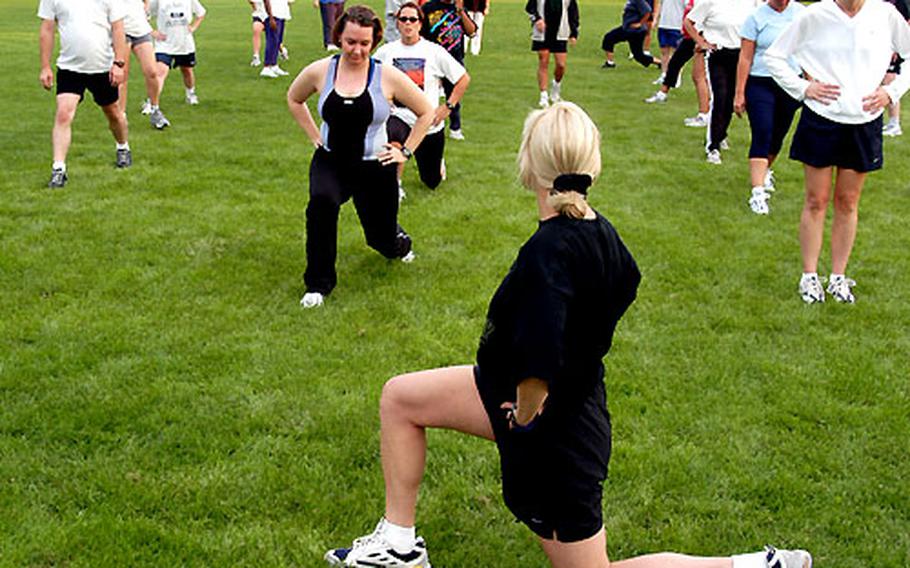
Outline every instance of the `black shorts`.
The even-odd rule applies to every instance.
[[[531,51],[538,51],[546,50],[552,53],[567,53],[567,46],[568,42],[566,40],[546,39],[543,41],[532,41]]]
[[[169,68],[182,67],[196,67],[196,57],[195,52],[189,54],[173,55],[157,52],[155,55],[158,62],[166,64]]]
[[[102,107],[115,103],[119,97],[119,92],[117,87],[111,85],[109,73],[86,74],[58,68],[56,76],[57,87],[55,92],[59,95],[67,93],[80,95],[80,103],[84,98],[84,93],[86,89],[90,91],[96,104]]]
[[[510,431],[496,391],[483,377],[479,367],[474,367],[475,381],[492,426],[500,457],[503,497],[506,505],[516,518],[542,538],[574,543],[595,536],[603,527],[602,505],[603,483],[606,478],[611,449],[610,421],[606,408],[603,384],[582,405],[571,412],[561,413],[549,408],[537,419],[534,428],[528,431]]]
[[[427,134],[414,153],[414,158],[416,162],[421,181],[431,189],[437,188],[442,180],[441,168],[444,155],[445,141],[444,129],[434,133]],[[387,134],[389,142],[395,142],[403,145],[410,134],[412,128],[397,116],[390,116],[387,122]]]
[[[791,144],[790,158],[816,168],[835,166],[860,172],[867,172],[881,169],[883,164],[882,141],[882,115],[867,123],[857,125],[836,123],[813,112],[807,106],[803,105],[800,119]]]

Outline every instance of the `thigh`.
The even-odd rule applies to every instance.
[[[86,86],[85,75],[58,68],[56,75],[56,92],[58,103],[58,109],[61,108],[61,96],[66,106],[73,102],[71,99],[75,98],[75,103],[71,105],[74,107],[83,99]]]
[[[397,376],[387,382],[383,390],[383,401],[387,404],[391,403],[405,412],[411,421],[419,426],[451,429],[484,438],[490,440],[494,440],[492,428],[475,383],[473,367],[469,365],[464,365],[416,372]]]
[[[105,107],[114,103],[119,99],[119,89],[111,84],[110,79],[107,73],[92,75],[87,87],[92,94],[96,104],[101,107]]]

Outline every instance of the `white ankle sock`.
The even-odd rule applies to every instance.
[[[413,549],[416,542],[416,534],[415,527],[405,527],[392,523],[388,520],[384,520],[382,531],[383,536],[396,552],[403,553],[409,552]]]
[[[67,163],[63,162],[54,161],[52,167],[53,170],[61,170],[65,172],[66,170],[66,164]]]
[[[832,273],[829,278],[831,281],[840,280],[845,278],[845,274],[838,274]]]
[[[766,553],[764,552],[755,552],[752,553],[736,555],[732,556],[733,568],[767,568]]]
[[[186,93],[187,95],[191,95],[195,94],[195,88],[193,87],[191,88],[185,88]]]
[[[121,144],[120,142],[116,143],[116,149],[119,150],[129,150],[130,148],[129,143],[127,142]]]
[[[805,280],[812,277],[818,278],[817,272],[804,272],[802,275],[802,279]]]

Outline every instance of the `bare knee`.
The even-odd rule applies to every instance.
[[[380,399],[380,418],[384,422],[391,418],[400,418],[404,416],[405,405],[406,378],[400,375],[391,378],[384,384]]]
[[[835,195],[834,202],[834,208],[836,213],[844,215],[854,215],[858,207],[859,197],[859,192],[839,192]]]
[[[810,193],[806,195],[804,208],[808,212],[814,215],[824,214],[827,210],[829,199],[827,195],[816,194],[814,193]]]
[[[74,118],[76,111],[76,106],[72,106],[66,105],[67,106],[58,107],[55,117],[55,124],[63,127],[70,126]]]

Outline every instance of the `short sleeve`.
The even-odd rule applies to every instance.
[[[756,12],[752,12],[744,21],[740,31],[741,38],[755,42],[758,35],[758,26],[756,18]]]
[[[196,17],[202,17],[206,15],[206,10],[202,4],[197,0],[192,0],[192,6],[193,12]]]
[[[37,14],[39,18],[46,20],[55,20],[56,18],[55,4],[54,0],[40,0],[38,12]]]
[[[112,23],[124,19],[126,16],[126,4],[121,0],[110,0],[108,3],[108,20]]]
[[[693,22],[698,30],[701,30],[705,21],[708,17],[711,9],[712,0],[701,0],[696,3],[686,17]]]
[[[454,83],[461,79],[465,75],[466,71],[464,67],[447,51],[443,48],[434,44],[436,55],[436,63],[441,72],[449,82]]]

